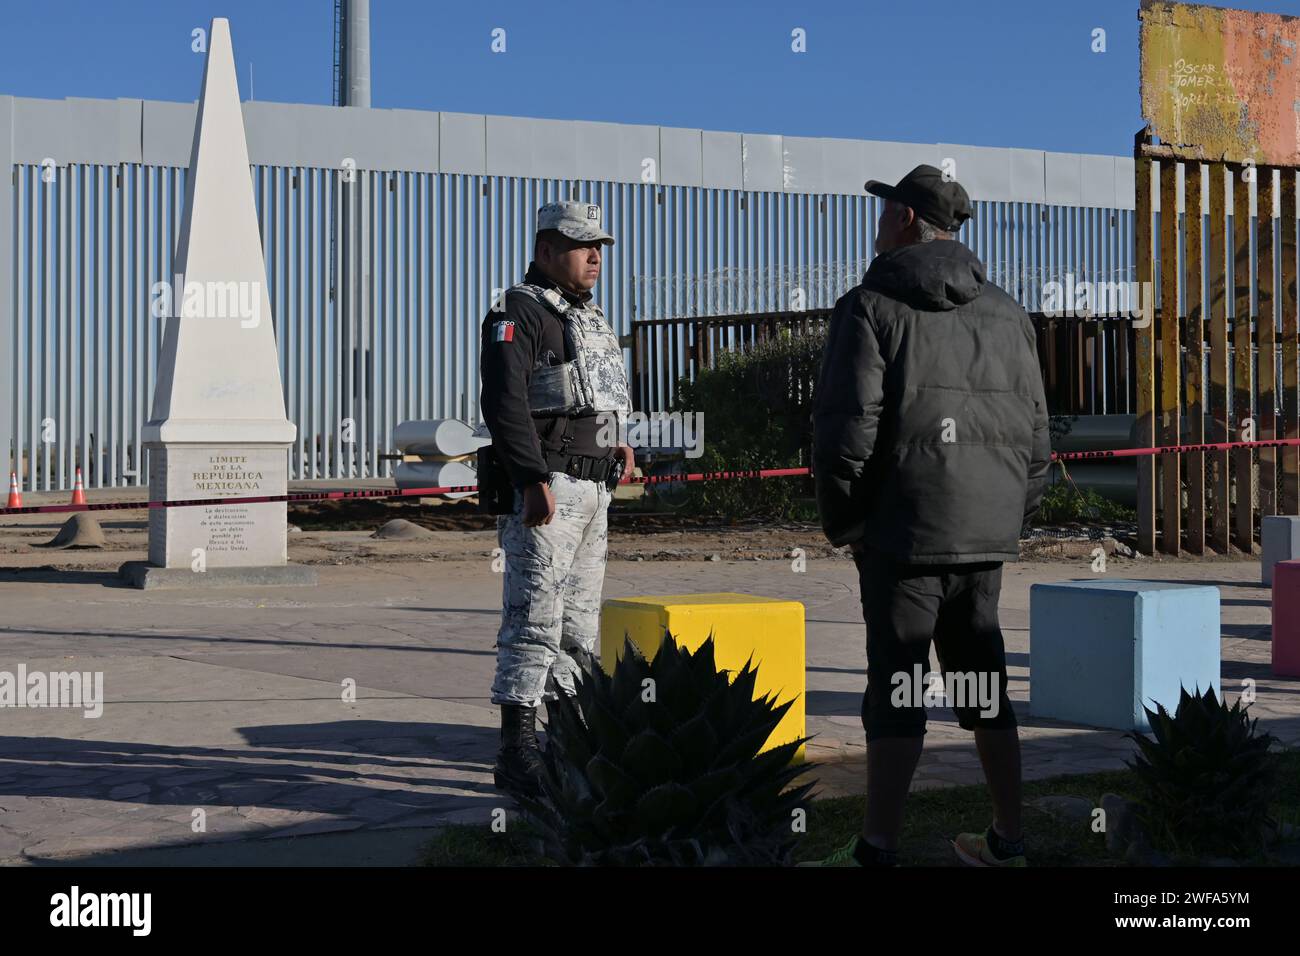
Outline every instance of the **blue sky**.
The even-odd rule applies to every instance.
[[[638,123],[766,133],[1005,146],[1128,155],[1139,126],[1137,0],[747,0],[607,0],[603,3],[371,0],[373,106]],[[216,15],[230,18],[243,98],[255,99],[326,104],[331,101],[333,0],[6,0],[0,27],[0,93],[39,97],[128,97],[187,101],[196,98],[203,58],[191,51],[191,31]],[[1240,0],[1238,8],[1300,15],[1300,0]],[[807,53],[791,52],[791,30],[806,30]],[[506,53],[491,52],[491,31],[506,30]],[[1091,52],[1093,29],[1106,30],[1106,53]]]

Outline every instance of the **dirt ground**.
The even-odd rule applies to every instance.
[[[372,502],[348,502],[348,530],[322,530],[336,524],[322,519],[319,508],[290,510],[289,561],[309,565],[462,560],[477,557],[489,558],[497,544],[494,518],[471,513],[423,514],[417,506],[388,507]],[[611,515],[610,558],[629,560],[679,560],[791,559],[797,547],[808,557],[823,557],[841,553],[830,548],[818,527],[811,525],[693,526],[669,516],[639,515],[634,522],[621,515]],[[41,515],[39,521],[0,524],[0,568],[53,570],[103,568],[144,557],[147,547],[147,517],[144,511],[108,511],[97,516],[108,546],[102,549],[46,548],[63,523],[61,515]],[[426,529],[414,538],[375,538],[375,531],[399,517]]]
[[[479,514],[471,501],[433,502],[410,499],[350,499],[290,505],[289,561],[307,565],[334,565],[417,561],[432,562],[491,556],[496,544],[495,517]],[[655,561],[795,560],[799,557],[851,559],[848,550],[831,548],[816,524],[718,520],[671,513],[653,513],[616,503],[610,514],[610,555],[612,559]],[[68,517],[61,514],[0,517],[0,568],[17,572],[38,570],[102,569],[145,557],[147,550],[147,509],[93,512],[105,535],[107,547],[92,549],[45,547]],[[1094,560],[1099,546],[1110,561],[1144,563],[1163,560],[1134,554],[1131,528],[1065,526],[1036,529],[1021,543],[1021,560],[1071,563]],[[374,532],[397,518],[419,527],[408,531],[413,537],[377,538]],[[1242,554],[1193,560],[1240,560]]]

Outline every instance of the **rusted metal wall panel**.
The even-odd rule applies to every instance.
[[[1138,409],[1150,408],[1158,418],[1161,440],[1171,444],[1181,439],[1180,413],[1187,415],[1187,441],[1196,442],[1294,437],[1300,430],[1300,410],[1297,406],[1296,225],[1295,177],[1300,158],[1300,18],[1157,0],[1142,0],[1141,91],[1146,128],[1139,134],[1136,152],[1139,191],[1150,179],[1143,162],[1160,162],[1162,208],[1175,190],[1174,165],[1183,164],[1186,222],[1141,215],[1136,217],[1139,264],[1156,241],[1161,304],[1151,334],[1159,344],[1159,383],[1139,375]],[[1182,488],[1176,455],[1162,456],[1158,515],[1139,507],[1139,546],[1154,545],[1156,519],[1162,531],[1161,550],[1178,554],[1181,518],[1188,550],[1255,553],[1258,515],[1295,512],[1300,494],[1300,451],[1246,448],[1185,455],[1187,504],[1174,497]]]
[[[1181,396],[1181,346],[1179,332],[1179,213],[1176,199],[1178,164],[1163,160],[1160,164],[1161,209],[1160,214],[1160,365],[1160,417],[1159,444],[1176,446],[1181,440],[1180,400]],[[1181,516],[1180,454],[1162,455],[1156,464],[1160,470],[1162,551],[1175,555],[1179,553],[1181,538]]]
[[[1233,173],[1233,230],[1232,234],[1234,307],[1232,320],[1233,360],[1232,417],[1238,440],[1245,438],[1246,420],[1253,417],[1252,396],[1251,285],[1250,226],[1249,193],[1240,167],[1229,167]],[[1238,548],[1249,555],[1252,551],[1254,519],[1253,504],[1254,471],[1253,467],[1254,449],[1238,448],[1232,452],[1236,489],[1233,511],[1233,538]]]
[[[1297,220],[1296,169],[1282,170],[1280,197],[1280,288],[1282,327],[1283,393],[1281,435],[1286,438],[1300,438],[1300,390],[1298,386],[1298,368],[1297,265]],[[1300,449],[1293,446],[1280,449],[1282,490],[1281,509],[1283,514],[1296,514],[1300,509]]]
[[[1204,349],[1205,328],[1203,291],[1204,287],[1203,257],[1204,253],[1202,187],[1204,168],[1201,163],[1188,163],[1185,168],[1186,288],[1185,310],[1187,318],[1186,355],[1185,359],[1187,408],[1190,444],[1205,443],[1204,379],[1202,369],[1207,356]],[[1188,503],[1185,524],[1187,548],[1189,552],[1200,555],[1205,553],[1206,539],[1205,514],[1205,452],[1191,452],[1186,461]]]
[[[1294,166],[1300,163],[1300,55],[1300,18],[1157,0],[1143,0],[1140,13],[1142,111],[1157,136],[1166,143],[1187,149],[1180,154],[1188,158]]]
[[[1257,317],[1258,393],[1257,438],[1268,441],[1276,438],[1277,367],[1274,281],[1276,254],[1274,219],[1274,172],[1271,167],[1259,171],[1256,233],[1257,285]],[[1274,449],[1262,448],[1259,452],[1259,481],[1260,485],[1259,508],[1261,515],[1277,515],[1276,473],[1277,457]]]
[[[1229,362],[1225,262],[1226,239],[1225,218],[1225,174],[1222,165],[1209,165],[1210,189],[1209,246],[1207,260],[1210,323],[1209,404],[1213,425],[1212,442],[1226,442],[1231,431],[1228,407]],[[1228,498],[1228,451],[1215,450],[1207,453],[1207,463],[1211,488],[1210,546],[1217,552],[1226,553],[1229,549]]]
[[[1138,155],[1135,162],[1136,190],[1136,204],[1137,280],[1141,289],[1154,289],[1155,233],[1153,226],[1152,194],[1158,167],[1149,159]],[[1148,323],[1137,329],[1135,370],[1137,395],[1136,422],[1136,439],[1138,447],[1152,447],[1155,443],[1155,428],[1154,323]],[[1156,470],[1154,458],[1144,456],[1137,459],[1138,486],[1136,495],[1138,516],[1138,547],[1142,553],[1153,554],[1155,550],[1155,525],[1156,509],[1155,480]]]

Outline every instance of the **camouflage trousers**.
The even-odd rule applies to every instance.
[[[554,700],[561,691],[570,696],[575,692],[575,676],[596,649],[607,546],[607,510],[612,496],[603,483],[551,472],[549,484],[557,506],[551,523],[530,528],[522,525],[522,495],[516,491],[514,513],[498,517],[498,540],[505,556],[502,623],[498,634],[496,675],[492,688],[492,703],[538,706],[543,699]]]

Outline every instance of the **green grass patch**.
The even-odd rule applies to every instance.
[[[1031,866],[1126,866],[1122,860],[1107,855],[1103,833],[1094,833],[1089,821],[1065,820],[1031,806],[1032,801],[1049,795],[1085,797],[1098,807],[1102,794],[1109,792],[1131,799],[1136,793],[1136,779],[1130,770],[1121,770],[1026,781],[1024,785],[1026,855]],[[960,866],[949,842],[960,831],[982,832],[992,819],[992,807],[983,784],[918,791],[908,797],[900,862],[905,866]],[[512,818],[508,832],[495,834],[488,825],[454,825],[443,828],[425,849],[424,866],[524,866],[549,865],[537,852],[535,831]],[[795,852],[796,861],[821,859],[848,841],[861,827],[864,797],[852,796],[813,801],[809,808],[806,835]],[[1300,826],[1300,750],[1290,750],[1270,755],[1279,764],[1279,801],[1272,806],[1275,820]],[[1277,864],[1276,858],[1255,858],[1243,862],[1262,865]],[[1175,863],[1197,862],[1175,859]]]
[[[425,848],[420,863],[425,866],[452,867],[464,866],[481,867],[550,865],[548,861],[538,855],[535,845],[538,836],[532,828],[512,817],[506,832],[494,832],[489,825],[470,825],[456,824],[443,827]]]
[[[1103,833],[1093,833],[1088,821],[1064,820],[1030,806],[1032,800],[1051,795],[1085,797],[1098,806],[1102,794],[1112,792],[1129,798],[1133,791],[1132,773],[1127,770],[1063,776],[1024,782],[1024,822],[1026,854],[1031,866],[1115,866],[1124,864],[1106,854]],[[981,784],[913,792],[908,797],[900,856],[902,866],[960,866],[949,842],[960,832],[982,832],[992,820],[993,812],[986,787]],[[818,860],[846,843],[861,828],[865,799],[859,795],[814,802],[809,812],[808,833],[796,851],[796,860]]]

